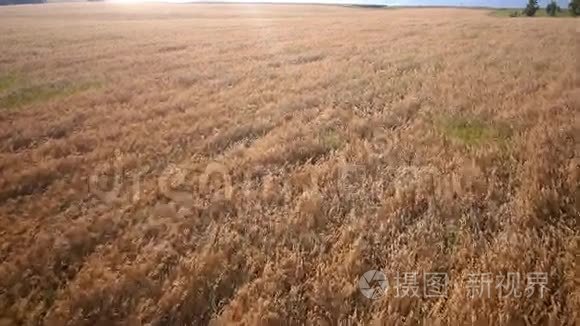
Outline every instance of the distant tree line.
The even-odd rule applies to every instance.
[[[540,8],[537,0],[528,0],[528,2],[522,13],[523,14],[530,17],[535,16],[536,13]],[[549,16],[556,16],[558,12],[562,12],[562,9],[560,8],[555,0],[550,0],[550,3],[546,7],[546,11]],[[580,0],[571,0],[569,4],[569,13],[573,16],[580,16]],[[519,12],[515,12],[510,16],[519,16]]]

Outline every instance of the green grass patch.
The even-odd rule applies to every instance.
[[[444,135],[458,142],[468,146],[477,146],[485,143],[496,142],[504,143],[508,140],[511,134],[511,131],[508,126],[495,124],[490,121],[484,121],[474,118],[463,118],[449,117],[444,119],[440,123],[440,128]]]
[[[0,92],[2,92],[8,89],[13,86],[16,82],[17,80],[16,76],[12,75],[3,75],[5,76],[0,76]]]
[[[325,149],[330,151],[332,150],[336,150],[342,147],[344,141],[340,133],[334,129],[329,127],[330,128],[323,128],[317,133],[321,143]]]
[[[57,97],[68,96],[78,92],[83,91],[89,88],[97,86],[97,83],[72,84],[70,83],[53,83],[49,84],[37,85],[21,87],[5,94],[0,99],[0,109],[8,109],[18,107],[32,103],[45,101]]]

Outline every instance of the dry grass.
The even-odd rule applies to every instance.
[[[320,6],[224,5],[122,5],[86,3],[0,8],[0,324],[92,325],[126,324],[298,324],[379,323],[383,324],[572,325],[580,318],[577,272],[580,160],[578,143],[580,128],[579,36],[575,19],[498,19],[481,10],[433,9],[374,10]],[[360,275],[370,269],[398,272],[448,272],[452,281],[447,298],[397,298],[392,291],[374,302],[362,296],[356,287]],[[469,299],[466,275],[473,273],[548,272],[548,292],[544,297]]]

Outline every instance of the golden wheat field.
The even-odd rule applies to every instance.
[[[580,300],[577,263],[580,190],[580,20],[570,19],[492,17],[485,9],[376,9],[330,6],[224,4],[220,5],[78,3],[0,7],[0,325],[301,325],[574,325],[580,317]],[[445,275],[439,295],[433,295],[429,275]],[[362,278],[369,270],[378,270],[386,279]],[[374,296],[368,299],[361,284],[367,280]]]

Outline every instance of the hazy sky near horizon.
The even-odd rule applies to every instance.
[[[338,4],[382,4],[390,6],[455,6],[478,7],[513,8],[523,8],[528,0],[214,0],[220,2],[265,2],[274,3],[278,2],[293,3],[309,3]],[[201,1],[207,1],[211,2],[213,0],[165,0],[171,2],[187,3]],[[569,0],[556,0],[562,9],[568,9]],[[538,0],[540,7],[544,8],[550,0]]]

